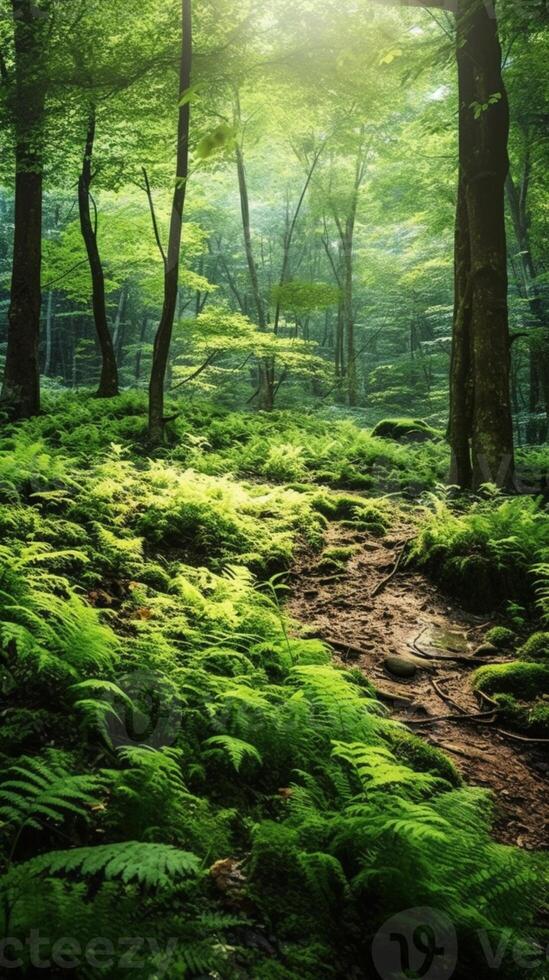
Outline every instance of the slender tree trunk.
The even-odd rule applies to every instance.
[[[342,265],[342,271],[339,277],[342,287],[342,318],[343,342],[346,347],[347,367],[345,372],[347,401],[350,406],[355,406],[358,400],[357,381],[357,359],[355,345],[354,298],[354,235],[360,190],[365,179],[368,150],[365,144],[365,132],[362,126],[361,141],[356,158],[354,183],[347,213],[344,220],[339,217],[335,209],[333,213],[340,238]]]
[[[77,321],[71,317],[70,321],[70,325],[73,329],[73,343],[72,350],[71,373],[71,386],[73,389],[77,388],[78,379],[77,355],[79,339],[79,330]]]
[[[179,110],[177,144],[177,166],[169,233],[168,249],[164,264],[164,301],[159,325],[155,337],[149,391],[149,438],[153,444],[160,444],[164,433],[164,393],[165,379],[171,344],[178,291],[183,214],[186,196],[188,173],[190,122],[190,100],[184,100]],[[182,0],[182,40],[179,79],[180,96],[190,88],[193,47],[192,32],[192,11],[191,0]]]
[[[347,372],[346,376],[347,388],[347,398],[349,406],[355,406],[357,402],[357,369],[355,345],[355,332],[353,294],[353,278],[354,274],[353,261],[354,216],[347,220],[343,245],[344,265],[344,276],[343,313],[347,352]]]
[[[514,461],[510,385],[510,352],[507,298],[507,261],[504,214],[504,190],[508,167],[507,145],[509,122],[508,104],[501,73],[501,52],[495,19],[480,0],[459,0],[457,15],[457,49],[460,115],[460,176],[456,239],[456,289],[452,364],[450,434],[453,455],[452,478],[463,487],[477,487],[488,481],[504,486],[512,485]]]
[[[45,377],[49,377],[51,373],[52,357],[52,345],[54,314],[54,295],[52,289],[48,293],[46,313],[46,324],[45,353],[44,368],[43,373]]]
[[[250,215],[249,197],[244,159],[241,146],[237,143],[235,151],[241,209],[244,244],[253,301],[259,329],[265,331],[267,324],[266,315],[260,291],[258,271],[253,248]],[[274,369],[271,358],[264,357],[259,359],[257,367],[257,377],[258,387],[257,394],[259,411],[272,411],[274,404]],[[240,107],[237,95],[235,117],[240,121]]]
[[[148,324],[148,317],[146,313],[142,320],[138,347],[135,362],[135,380],[136,384],[140,381],[141,373],[141,365],[143,349],[143,346],[145,342]]]
[[[522,292],[527,300],[533,318],[538,329],[546,326],[546,308],[537,286],[537,269],[531,247],[529,229],[529,218],[527,204],[530,168],[528,146],[519,191],[510,172],[507,177],[506,184],[507,199],[518,248],[522,281]],[[529,412],[531,417],[527,427],[527,437],[530,442],[545,441],[549,424],[549,337],[543,336],[531,340],[529,354]],[[544,404],[546,417],[545,432],[539,432],[539,423],[535,416],[539,412],[540,403]]]
[[[107,318],[104,274],[97,241],[97,220],[92,221],[90,205],[90,187],[92,179],[92,165],[96,127],[95,110],[92,106],[89,116],[85,150],[78,186],[79,213],[81,230],[87,253],[92,283],[92,305],[96,332],[101,358],[101,371],[97,397],[108,398],[118,395],[118,374],[115,353]]]
[[[124,285],[121,290],[118,303],[112,339],[116,355],[118,357],[120,353],[121,334],[123,330],[124,319],[128,302],[128,297],[129,291],[126,285]]]
[[[46,13],[32,0],[11,0],[14,25],[15,84],[12,108],[15,128],[15,214],[11,292],[8,321],[6,362],[1,397],[12,419],[23,419],[38,414],[40,407],[40,382],[39,349],[41,298],[41,246],[43,175],[42,146],[45,104],[45,88],[44,65],[46,38]]]
[[[260,329],[264,330],[266,326],[266,317],[260,290],[258,274],[253,248],[251,229],[249,199],[245,166],[241,147],[238,143],[235,150],[237,167],[245,252],[248,268],[253,299],[257,317],[257,322]]]

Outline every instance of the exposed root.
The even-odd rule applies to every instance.
[[[371,594],[371,598],[375,598],[383,591],[396,575],[398,572],[405,554],[407,547],[414,538],[412,535],[411,537],[407,538],[400,550],[398,554],[397,559],[392,570],[376,587]]]
[[[476,713],[465,713],[436,716],[432,716],[421,719],[406,719],[406,725],[420,725],[430,724],[443,721],[465,721],[480,722],[483,724],[491,723],[495,720],[496,710],[492,709],[491,711],[480,712]]]

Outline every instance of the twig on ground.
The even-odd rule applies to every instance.
[[[411,705],[414,704],[414,700],[398,693],[393,693],[382,688],[381,688],[376,684],[374,684],[376,694],[381,700],[391,702],[400,702],[407,705]]]
[[[356,645],[342,641],[328,635],[322,635],[320,638],[333,647],[343,652],[366,657],[370,655],[372,651],[367,650]]]

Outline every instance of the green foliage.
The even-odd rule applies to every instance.
[[[197,874],[201,868],[197,856],[166,845],[126,841],[122,843],[76,848],[66,851],[53,851],[33,859],[17,868],[17,875],[36,877],[43,875],[68,876],[76,874],[84,878],[99,876],[106,881],[119,879],[126,884],[134,882],[149,888],[159,888],[168,887],[180,877]]]
[[[443,587],[457,595],[468,605],[481,609],[486,609],[503,600],[528,601],[532,594],[537,565],[549,547],[549,516],[541,499],[519,497],[504,499],[497,497],[477,500],[469,507],[431,496],[425,510],[418,536],[411,549],[410,559],[421,567],[427,568]],[[475,584],[474,591],[469,587],[472,580]]]
[[[326,519],[341,520],[370,533],[383,533],[392,521],[394,505],[313,485],[309,468],[308,420],[290,444],[303,446],[307,482],[294,489],[263,484],[267,445],[245,484],[227,473],[259,431],[259,422],[244,415],[206,421],[198,408],[194,436],[148,461],[115,440],[120,426],[131,430],[123,412],[132,408],[136,432],[140,406],[124,396],[110,406],[62,404],[57,426],[47,416],[19,428],[15,441],[24,448],[38,437],[58,468],[54,486],[44,476],[39,493],[29,495],[24,468],[10,482],[18,500],[5,523],[0,592],[2,709],[0,805],[3,927],[22,939],[35,922],[48,922],[51,934],[115,937],[149,929],[158,941],[178,936],[170,971],[176,976],[211,971],[232,977],[237,955],[253,976],[318,976],[330,971],[344,975],[367,955],[369,938],[386,917],[406,906],[432,903],[450,915],[474,960],[473,930],[487,927],[498,937],[512,926],[519,938],[529,930],[538,894],[536,858],[492,843],[487,797],[466,787],[447,758],[389,718],[363,674],[334,667],[327,645],[304,637],[280,607],[281,579],[263,580],[271,563],[287,564],[298,545],[320,546]],[[243,909],[256,930],[268,922],[285,948],[284,965],[242,939]],[[231,916],[224,911],[225,897],[205,872],[218,862],[238,860],[242,868]],[[326,549],[325,557],[338,565],[352,556],[352,547]],[[423,449],[392,446],[405,467]],[[371,436],[343,427],[370,457]],[[144,975],[153,975],[159,961],[152,952],[145,960]],[[223,467],[208,473],[214,451]],[[537,718],[544,706],[531,703]]]
[[[475,674],[474,683],[477,688],[488,694],[499,693],[510,693],[523,700],[531,700],[541,695],[549,695],[549,664],[535,662],[534,663],[515,661],[504,664],[482,666]]]
[[[545,738],[549,737],[549,705],[546,699],[541,698],[526,702],[520,700],[511,694],[505,694],[495,693],[494,700],[498,705],[501,724],[523,732],[532,737],[538,737]]]
[[[297,280],[293,280],[272,288],[271,293],[271,298],[274,303],[280,304],[281,308],[301,312],[305,312],[320,309],[324,309],[338,302],[340,298],[340,291],[337,287],[321,282],[308,282]]]
[[[62,823],[68,815],[87,817],[89,808],[97,803],[98,791],[101,787],[101,778],[95,775],[72,775],[63,754],[52,750],[42,759],[23,756],[16,765],[10,766],[7,772],[8,777],[0,782],[0,815],[5,823],[5,829],[15,831],[16,839],[24,828],[41,829],[44,822]]]
[[[542,661],[549,660],[549,632],[538,631],[530,635],[524,644],[518,649],[517,653],[520,659],[528,661]]]

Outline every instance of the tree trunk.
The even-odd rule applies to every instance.
[[[107,319],[104,274],[97,241],[97,220],[92,222],[90,206],[90,187],[92,179],[92,165],[96,126],[95,117],[95,110],[92,106],[89,116],[85,150],[78,186],[79,213],[81,230],[87,253],[92,283],[92,304],[96,333],[101,356],[101,372],[97,396],[104,399],[118,395],[118,375],[113,343]]]
[[[460,178],[456,238],[456,288],[452,363],[450,433],[453,454],[452,477],[460,486],[477,488],[486,481],[502,486],[512,486],[514,465],[510,383],[510,352],[507,298],[507,260],[504,213],[504,189],[508,166],[507,146],[509,123],[508,104],[501,73],[501,52],[495,19],[479,0],[459,0],[457,15],[457,52],[459,87],[460,153]]]
[[[124,325],[129,296],[129,288],[125,285],[121,288],[113,332],[113,345],[117,359],[121,356],[121,346],[123,341]]]
[[[42,147],[45,104],[45,83],[44,72],[46,17],[33,0],[11,0],[14,25],[15,85],[12,108],[15,128],[15,211],[11,294],[8,319],[6,362],[1,397],[10,416],[13,420],[29,418],[40,411],[40,382],[39,349],[41,298],[41,246],[43,175]]]
[[[346,216],[342,220],[333,207],[333,214],[340,238],[340,253],[342,268],[338,279],[342,288],[342,297],[341,308],[343,337],[341,343],[346,345],[347,371],[340,372],[346,376],[346,393],[349,406],[355,406],[358,400],[357,383],[357,357],[355,347],[354,296],[354,237],[360,190],[365,179],[368,150],[365,141],[365,130],[362,126],[360,134],[361,138],[356,157],[354,182]],[[341,354],[341,363],[343,366],[343,348]]]
[[[531,247],[529,229],[529,218],[527,204],[530,168],[530,159],[528,147],[527,148],[519,193],[510,172],[507,177],[506,184],[507,199],[518,248],[523,287],[522,292],[528,302],[536,327],[544,329],[546,321],[545,305],[537,287],[537,269]],[[530,417],[527,428],[527,438],[529,442],[543,442],[546,437],[549,423],[549,338],[543,337],[531,341],[529,355],[529,372],[530,376],[529,395],[529,411]],[[540,407],[540,403],[544,404],[546,419],[541,428],[546,430],[540,432],[539,420],[536,416]]]
[[[357,362],[355,347],[355,332],[353,298],[353,249],[354,227],[354,213],[352,219],[347,219],[345,237],[343,242],[344,270],[343,314],[347,351],[347,371],[346,375],[347,397],[349,406],[357,406]]]
[[[141,366],[143,347],[146,337],[148,322],[148,315],[144,314],[141,325],[138,348],[137,350],[135,362],[135,383],[138,384],[141,376]]]
[[[164,300],[159,326],[155,337],[149,391],[149,438],[154,445],[162,442],[164,431],[164,393],[165,379],[172,337],[178,290],[183,215],[187,188],[189,151],[190,117],[190,100],[185,100],[179,109],[177,147],[177,163],[175,187],[173,196],[167,255],[164,264]],[[190,88],[193,47],[192,34],[192,15],[191,0],[182,0],[182,38],[179,81],[180,96]]]
[[[463,489],[470,489],[472,485],[472,466],[470,448],[472,428],[473,394],[473,383],[471,317],[471,306],[470,249],[467,206],[465,192],[465,181],[460,175],[457,206],[454,251],[454,285],[455,307],[450,382],[450,409],[449,438],[452,449],[450,483],[458,485]]]
[[[251,228],[249,199],[246,173],[243,154],[241,146],[237,143],[235,151],[239,189],[244,245],[252,295],[259,329],[265,331],[267,324],[266,315],[261,295],[257,266],[253,249]],[[259,411],[272,411],[274,404],[274,368],[271,357],[259,358],[257,369],[257,377],[258,385],[257,389],[258,407]],[[237,95],[235,110],[235,120],[240,122],[240,107]]]
[[[48,293],[46,315],[46,327],[45,350],[44,368],[43,373],[45,377],[49,377],[51,373],[53,340],[54,306],[54,294],[51,289]]]

